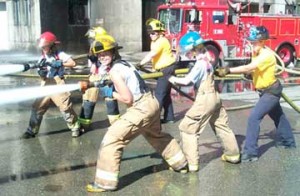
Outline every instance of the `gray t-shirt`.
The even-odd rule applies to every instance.
[[[186,76],[187,80],[188,79],[194,84],[195,88],[198,88],[203,80],[206,80],[209,74],[213,71],[213,67],[208,61],[205,57],[203,59],[197,60],[195,64],[191,70]]]

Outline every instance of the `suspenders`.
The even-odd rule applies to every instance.
[[[114,64],[119,63],[120,63],[130,68],[130,70],[132,70],[137,78],[139,82],[140,90],[141,93],[144,93],[149,92],[149,89],[145,82],[135,68],[127,62],[123,60],[118,60],[114,62]]]

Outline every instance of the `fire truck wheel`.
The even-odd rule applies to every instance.
[[[207,49],[212,59],[211,64],[212,62],[213,67],[214,67],[218,66],[219,60],[219,53],[220,53],[219,51],[215,46],[211,45],[206,45],[206,49]]]
[[[288,45],[282,45],[282,47],[281,45],[277,51],[278,56],[279,55],[285,64],[285,66],[287,66],[292,62],[294,62],[294,51],[292,47]]]

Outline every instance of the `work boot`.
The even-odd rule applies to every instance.
[[[79,121],[78,120],[74,123],[67,123],[68,126],[71,131],[71,133],[72,137],[78,137],[80,134],[80,129],[81,125]]]
[[[178,172],[184,174],[188,173],[188,166],[187,165],[182,168],[177,170],[176,170],[171,167],[169,167],[169,170],[172,171]]]
[[[90,128],[92,121],[91,119],[78,118],[79,124],[80,122],[81,127],[84,131],[84,132],[88,131],[89,127]]]
[[[253,155],[245,153],[243,154],[242,154],[241,158],[241,162],[244,163],[249,162],[253,162],[258,161],[258,156],[257,155]]]
[[[80,131],[79,130],[70,131],[72,132],[72,137],[75,138],[79,136],[80,135]]]
[[[296,147],[295,143],[289,143],[287,144],[283,142],[277,142],[276,145],[277,148],[288,149],[295,149]]]
[[[80,131],[80,133],[84,133],[90,130],[90,125],[85,125],[81,124]]]
[[[283,149],[296,149],[296,146],[294,145],[277,145],[276,148]]]
[[[192,172],[198,172],[199,170],[199,165],[195,165],[193,166],[189,165],[187,166],[186,166],[179,170],[175,170],[171,167],[169,167],[169,170],[185,174],[185,173]]]
[[[176,122],[173,120],[169,120],[161,119],[161,124],[173,124]]]
[[[236,155],[227,155],[223,154],[221,157],[221,160],[227,162],[235,164],[240,163],[240,154]]]
[[[86,187],[86,190],[89,192],[105,192],[108,191],[102,188],[97,184],[95,182],[91,182],[93,183],[89,183]]]
[[[111,125],[119,119],[120,119],[120,114],[116,114],[118,115],[107,115],[110,125]]]
[[[35,136],[35,134],[31,133],[26,131],[20,138],[21,139],[28,139],[36,137]]]
[[[188,171],[191,172],[198,172],[199,170],[199,165],[189,165],[188,167]]]
[[[91,182],[93,183],[89,183],[86,187],[86,190],[89,192],[105,192],[110,191],[114,191],[118,188],[106,189],[102,188],[101,186],[94,182]]]

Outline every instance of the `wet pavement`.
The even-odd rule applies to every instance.
[[[103,193],[101,195],[141,195],[146,196],[166,195],[175,196],[201,195],[214,196],[223,195],[236,196],[243,195],[247,196],[258,195],[299,195],[300,191],[300,148],[289,150],[276,148],[274,144],[275,132],[273,122],[267,117],[262,121],[260,136],[258,141],[260,154],[259,161],[245,164],[230,164],[219,160],[222,153],[221,147],[209,126],[200,137],[199,145],[200,149],[200,171],[196,173],[181,174],[167,170],[162,163],[162,159],[146,141],[142,136],[138,137],[125,148],[122,159],[119,189],[113,192]],[[97,104],[94,115],[91,130],[85,133],[80,138],[73,138],[57,108],[53,106],[46,112],[41,126],[39,135],[35,138],[24,140],[18,139],[27,128],[32,100],[12,104],[0,105],[0,188],[0,195],[98,195],[85,192],[85,185],[93,180],[95,173],[95,166],[99,146],[108,126],[108,122],[106,118],[106,109],[101,99]],[[236,136],[241,149],[244,143],[247,120],[251,108],[240,110],[232,110],[228,112],[230,125]],[[178,125],[185,112],[191,106],[192,102],[173,93],[176,123],[163,125],[163,130],[180,140]],[[224,105],[227,109],[248,104],[253,104],[257,99],[257,93],[250,91],[239,93],[222,93]],[[0,90],[40,85],[37,78],[25,77],[6,76],[0,78]],[[299,114],[287,104],[283,104],[285,112],[292,126],[298,146],[300,145],[300,129]],[[81,93],[73,90],[72,97],[75,111],[79,114],[81,103]],[[284,92],[294,99],[299,99],[299,86],[285,88]],[[78,79],[68,79],[68,83],[76,83]],[[121,111],[125,111],[126,107],[120,103]],[[295,104],[300,105],[299,100]]]

